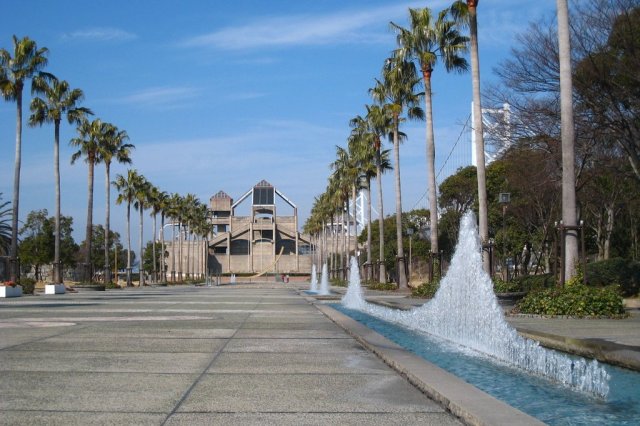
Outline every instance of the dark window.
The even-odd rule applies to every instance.
[[[268,187],[266,188],[254,188],[253,193],[253,205],[274,205],[274,189]]]

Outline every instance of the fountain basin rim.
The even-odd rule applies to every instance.
[[[327,305],[321,304],[315,304],[316,308],[353,337],[368,350],[381,358],[384,362],[404,376],[414,385],[435,401],[440,402],[448,411],[462,419],[466,424],[475,425],[502,424],[535,425],[544,425],[541,421],[499,400],[450,373],[410,352],[362,324]]]

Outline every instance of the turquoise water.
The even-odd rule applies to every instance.
[[[549,380],[530,375],[511,367],[507,366],[479,353],[420,332],[381,320],[360,311],[345,308],[338,304],[331,304],[333,308],[353,318],[412,352],[510,405],[551,425],[640,425],[640,374],[629,370],[606,365],[607,371],[611,377],[609,382],[610,390],[605,400],[583,394],[555,384]]]

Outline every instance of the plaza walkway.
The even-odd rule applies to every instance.
[[[248,286],[146,288],[48,296],[40,295],[0,300],[0,424],[59,425],[114,424],[156,425],[197,424],[287,425],[414,424],[453,425],[460,421],[360,344],[292,287],[270,288],[273,284],[253,284]]]

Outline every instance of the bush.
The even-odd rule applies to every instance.
[[[507,282],[503,280],[498,278],[494,278],[493,281],[494,293],[506,293],[521,292],[522,290],[521,283],[514,280]]]
[[[630,297],[638,295],[640,290],[640,262],[627,261],[621,258],[610,259],[587,264],[587,281],[590,286],[602,287],[616,284],[620,285],[623,297]]]
[[[21,278],[18,282],[18,284],[22,286],[23,295],[24,294],[32,294],[34,293],[36,281],[34,279],[25,277],[26,278]]]
[[[333,279],[335,280],[331,280],[331,285],[337,287],[346,287],[348,286],[348,282],[346,280],[338,279]]]
[[[544,289],[532,291],[518,303],[515,310],[521,313],[545,315],[565,315],[581,317],[590,316],[619,316],[625,313],[622,299],[617,286],[598,288],[577,284],[569,287]]]
[[[440,284],[439,280],[432,280],[434,281],[424,283],[417,287],[412,289],[412,297],[425,298],[433,298],[438,289]]]
[[[528,292],[533,290],[537,290],[541,289],[554,287],[556,283],[554,278],[552,274],[542,274],[538,275],[527,275],[516,277],[511,281],[521,289],[518,291],[523,291]]]
[[[397,285],[394,283],[387,283],[371,282],[366,284],[367,286],[370,290],[387,291],[392,291],[397,289]]]

